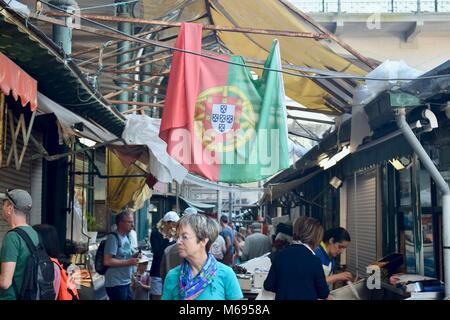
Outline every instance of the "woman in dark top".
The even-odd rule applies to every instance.
[[[168,211],[158,223],[156,228],[153,229],[150,236],[151,249],[153,254],[152,262],[150,271],[151,283],[151,287],[150,292],[152,300],[160,300],[162,293],[162,281],[160,271],[160,267],[164,251],[167,247],[175,243],[175,235],[176,225],[179,219],[179,217],[177,213],[173,211]]]
[[[275,257],[267,278],[264,283],[264,289],[270,291],[275,292],[275,300],[306,300],[331,299],[320,259],[314,255],[314,251],[321,241],[323,234],[323,229],[318,220],[307,217],[300,217],[294,222],[293,239],[293,243]]]

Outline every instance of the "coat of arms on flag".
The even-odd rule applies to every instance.
[[[234,121],[235,105],[231,104],[213,104],[212,107],[211,122],[211,126],[218,132],[222,134],[227,132],[233,127]]]

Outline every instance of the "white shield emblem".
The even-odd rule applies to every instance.
[[[213,104],[212,106],[211,123],[212,127],[218,132],[222,134],[228,132],[232,128],[234,123],[235,105],[227,104]]]

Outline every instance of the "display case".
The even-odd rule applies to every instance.
[[[96,243],[89,246],[89,250],[84,253],[75,255],[75,265],[76,265],[74,278],[76,283],[79,294],[80,300],[106,300],[108,299],[104,285],[104,276],[99,274],[95,270],[95,257],[99,244]]]

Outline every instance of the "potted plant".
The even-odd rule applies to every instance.
[[[96,242],[97,234],[97,225],[96,218],[92,215],[91,214],[87,214],[86,218],[87,222],[87,230],[88,230],[87,234],[90,239],[89,240],[90,243],[94,243]]]

